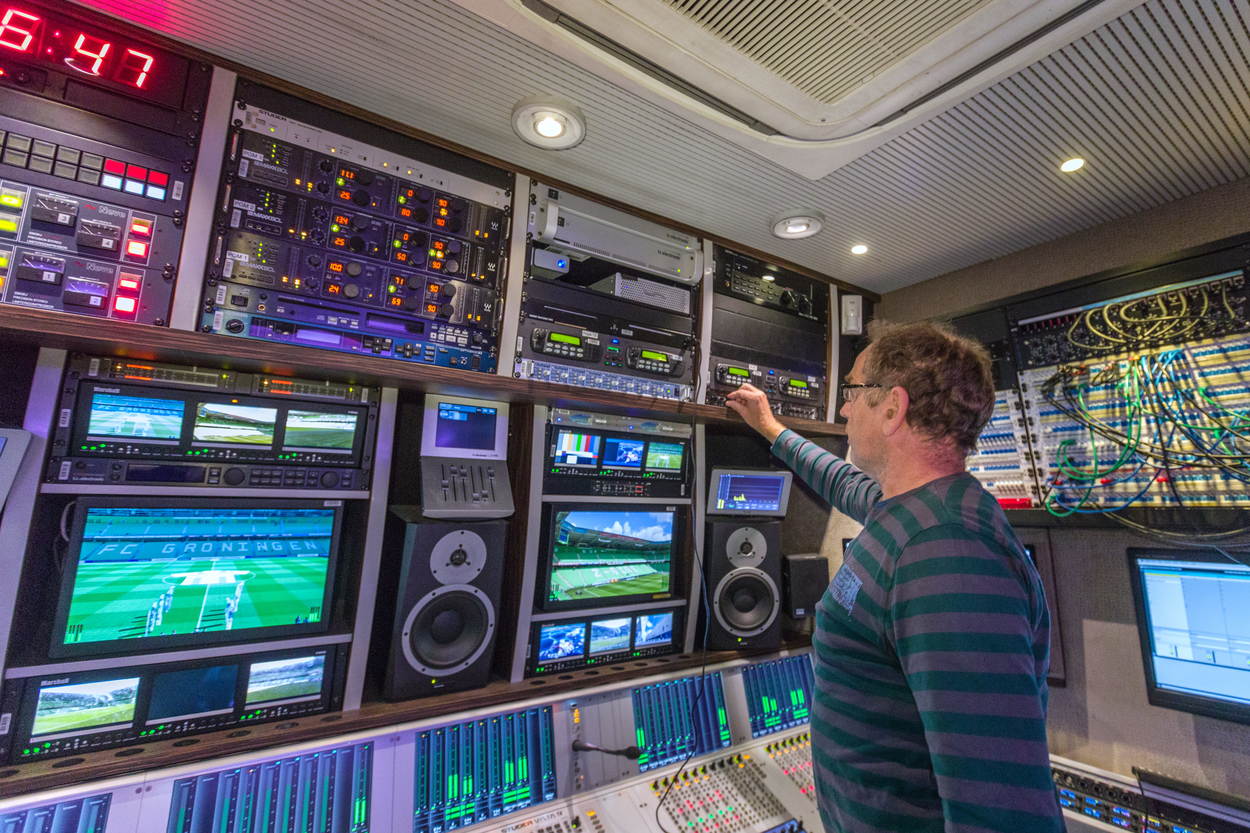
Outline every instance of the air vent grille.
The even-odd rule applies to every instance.
[[[991,0],[904,0],[900,3],[870,0],[666,0],[671,7],[710,33],[821,103],[833,104],[918,50],[969,15],[990,4]]]

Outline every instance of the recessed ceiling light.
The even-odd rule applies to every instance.
[[[813,211],[793,211],[783,213],[775,218],[772,225],[772,233],[776,236],[783,239],[796,239],[809,237],[819,232],[823,228],[824,217],[821,213]]]
[[[1078,157],[1073,157],[1063,162],[1060,166],[1060,170],[1066,173],[1074,172],[1082,168],[1085,164],[1085,159]]]
[[[512,126],[517,135],[529,144],[546,149],[568,149],[580,143],[585,138],[585,118],[577,106],[566,100],[544,96],[532,96],[517,102],[512,112]]]
[[[868,246],[864,244],[856,244],[851,247],[851,253],[857,255],[862,255],[868,253]]]

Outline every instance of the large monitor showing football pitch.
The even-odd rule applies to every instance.
[[[155,648],[250,640],[326,631],[333,590],[342,506],[337,500],[293,500],[117,498],[79,498],[49,655],[56,657],[146,651]]]
[[[545,523],[544,581],[540,589],[539,605],[548,610],[575,609],[672,598],[674,590],[676,540],[680,540],[680,514],[676,506],[630,507],[617,504],[547,504]]]

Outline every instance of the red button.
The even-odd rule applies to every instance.
[[[138,275],[124,272],[120,274],[118,282],[118,289],[133,292],[138,292],[141,287],[142,278]]]
[[[148,177],[148,182],[153,185],[162,186],[166,186],[169,181],[169,175],[166,173],[154,170],[150,170]]]
[[[136,241],[132,240],[127,243],[127,255],[132,257],[141,258],[146,258],[148,249],[148,243],[141,241]]]
[[[134,219],[131,224],[130,231],[132,235],[147,237],[151,235],[152,227],[152,221],[144,219]]]
[[[135,165],[127,165],[126,172],[126,177],[142,180],[146,178],[148,172],[146,168]]]
[[[117,312],[127,314],[133,314],[137,307],[137,299],[131,297],[117,296],[114,301],[114,308]]]
[[[125,173],[126,167],[125,163],[114,159],[106,159],[104,162],[104,171],[107,173],[116,174],[120,175]]]

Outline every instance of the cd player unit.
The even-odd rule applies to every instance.
[[[697,237],[559,190],[536,181],[531,184],[528,229],[532,243],[552,254],[550,268],[556,271],[572,269],[574,263],[589,259],[610,261],[630,270],[689,285],[697,284],[702,276],[702,248]]]
[[[710,361],[712,374],[706,398],[708,405],[723,405],[728,393],[747,382],[767,393],[773,412],[779,415],[818,420],[824,419],[825,407],[825,376],[817,377],[775,367],[738,362],[713,355]]]
[[[85,490],[101,486],[151,486],[369,491],[379,395],[378,389],[348,384],[134,360],[74,355],[68,363],[44,481]]]
[[[511,177],[505,172],[260,87],[241,84],[229,143],[200,324],[205,331],[488,372],[497,366],[500,289],[506,269]],[[350,137],[328,130],[351,130]]]

